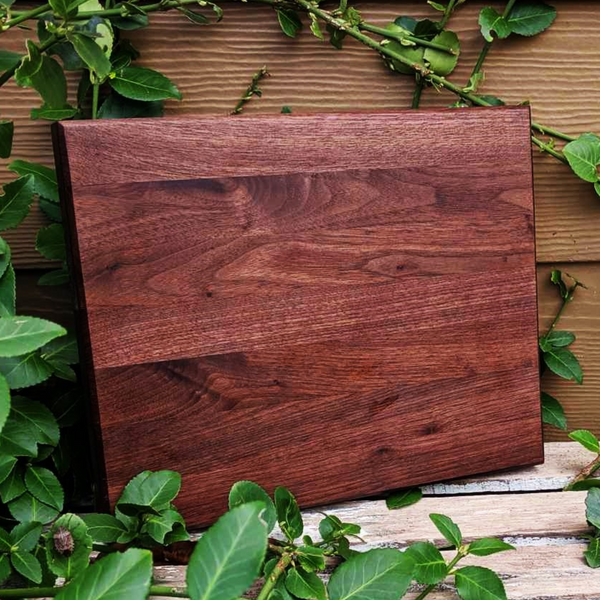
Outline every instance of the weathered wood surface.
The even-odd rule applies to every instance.
[[[427,487],[425,491],[433,495],[412,506],[396,511],[388,511],[383,500],[367,500],[338,505],[323,507],[323,511],[362,525],[361,536],[365,542],[355,541],[354,548],[361,550],[384,547],[404,548],[415,541],[431,541],[441,546],[445,543],[428,517],[430,513],[446,514],[459,524],[466,540],[488,536],[499,537],[516,546],[516,551],[485,557],[469,557],[463,563],[490,567],[497,571],[504,582],[509,600],[598,600],[600,596],[600,578],[597,571],[586,566],[582,555],[585,545],[583,538],[589,531],[585,521],[585,492],[488,493],[495,490],[504,491],[503,485],[512,486],[510,491],[558,490],[565,478],[571,477],[590,460],[591,454],[574,443],[550,443],[545,446],[546,461],[544,465]],[[162,566],[155,569],[157,582],[175,586],[184,585],[184,567]],[[303,511],[306,531],[318,538],[317,525],[322,515],[314,511]],[[448,600],[457,598],[450,580],[429,597],[435,600]],[[419,587],[414,585],[405,598],[412,600],[418,595]],[[446,496],[452,484],[454,496]]]
[[[63,197],[68,214],[75,266],[91,353],[87,358],[96,397],[109,496],[113,503],[125,483],[141,469],[174,468],[185,478],[180,507],[188,522],[203,525],[216,517],[232,480],[255,479],[269,490],[282,483],[294,489],[302,506],[366,495],[398,487],[541,461],[542,451],[539,386],[529,109],[514,107],[456,111],[357,113],[340,115],[142,120],[136,122],[75,122],[56,126]],[[291,433],[304,441],[286,461],[287,469],[268,459]],[[307,476],[318,442],[327,439],[327,463]],[[499,155],[494,141],[508,159],[490,174],[487,165]],[[470,159],[448,167],[454,155],[469,155]],[[426,124],[432,136],[424,140],[418,135]]]

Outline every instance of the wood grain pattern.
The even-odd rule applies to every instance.
[[[121,122],[116,136],[114,123],[70,123],[57,126],[57,141],[83,310],[92,362],[109,496],[113,502],[128,479],[141,469],[175,468],[185,476],[180,506],[191,523],[204,523],[219,515],[231,481],[251,478],[271,489],[280,482],[292,487],[303,505],[371,494],[388,488],[541,461],[534,243],[528,109],[496,109],[313,116],[234,118]],[[493,135],[509,157],[491,175],[486,164],[497,151],[488,144],[490,121],[504,123]],[[314,461],[320,439],[327,447],[327,463],[315,474]],[[447,159],[462,152],[470,158],[448,168]],[[290,457],[285,450],[290,435],[300,442]],[[418,136],[425,122],[431,137]],[[285,475],[276,456],[287,464]]]
[[[253,72],[265,62],[273,75],[263,83],[264,97],[248,106],[247,113],[278,113],[283,105],[290,105],[295,112],[394,109],[409,107],[413,86],[412,79],[388,73],[375,53],[350,40],[341,52],[315,39],[306,29],[296,41],[282,35],[270,8],[225,1],[225,20],[216,26],[196,27],[179,14],[154,14],[151,28],[127,34],[142,51],[140,64],[162,70],[177,83],[185,95],[182,103],[168,102],[167,114],[225,114],[231,110]],[[600,83],[595,75],[600,67],[600,56],[589,41],[595,39],[597,3],[592,0],[555,1],[559,16],[549,31],[532,39],[515,37],[495,45],[486,62],[486,82],[483,91],[516,102],[528,99],[532,102],[534,118],[572,134],[600,129],[597,101]],[[600,204],[591,187],[569,175],[567,168],[536,152],[534,156],[538,255],[540,262],[600,260],[600,239],[596,233]],[[29,121],[29,108],[39,102],[34,92],[10,84],[1,88],[0,115],[16,120],[14,157],[53,163],[48,123]],[[476,16],[483,5],[502,7],[504,3],[473,0],[460,7],[450,26],[462,36],[462,56],[453,80],[465,83],[482,43]],[[422,1],[371,0],[355,3],[372,22],[382,25],[401,13],[433,17],[437,14]],[[34,249],[35,231],[43,222],[43,216],[37,211],[23,226],[8,235],[18,267],[35,267],[45,264]],[[24,52],[24,32],[15,28],[2,35],[3,47]],[[452,96],[427,90],[423,106],[444,106],[452,102]],[[0,169],[0,181],[11,176]]]

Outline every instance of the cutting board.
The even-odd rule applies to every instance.
[[[191,525],[206,525],[226,509],[228,488],[237,480],[252,479],[268,489],[288,485],[303,506],[328,503],[443,479],[543,461],[539,387],[532,170],[527,107],[377,113],[180,118],[66,122],[55,125],[55,148],[76,286],[83,357],[97,437],[100,501],[113,504],[128,480],[142,470],[174,469],[183,474],[183,489],[176,503]]]

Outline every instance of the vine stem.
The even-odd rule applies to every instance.
[[[99,85],[100,85],[98,81],[94,81],[92,85],[92,119],[95,120],[97,119],[99,99]]]
[[[0,590],[0,599],[21,599],[55,597],[64,587],[33,587],[31,588],[26,588],[4,589]],[[182,598],[190,598],[189,594],[184,590],[180,590],[167,586],[160,586],[151,586],[149,592],[150,596]]]
[[[563,489],[563,491],[570,491],[574,488],[576,484],[587,479],[600,469],[600,455],[599,455],[581,470]]]
[[[566,164],[568,164],[567,160],[562,153],[558,152],[552,148],[549,144],[545,143],[534,135],[532,135],[532,142],[539,147],[542,151],[546,152],[551,155],[555,158]]]
[[[446,7],[444,14],[440,22],[440,29],[444,29],[448,22],[455,8],[455,6],[458,0],[451,0]]]
[[[43,14],[51,10],[51,5],[47,3],[28,11],[24,11],[8,21],[1,27],[1,31],[5,31],[27,20],[34,18]]]
[[[407,35],[396,33],[390,30],[369,24],[370,23],[362,22],[357,26],[361,29],[394,40],[401,42],[404,41],[409,41],[421,46],[439,50],[452,55],[457,55],[457,51],[449,46],[426,40],[407,34]]]
[[[257,600],[267,600],[274,588],[278,580],[283,574],[291,562],[293,554],[287,552],[282,554],[275,566],[267,578],[261,590],[256,599]]]
[[[439,584],[431,584],[426,587],[414,600],[422,600],[428,596],[437,586]],[[448,563],[447,568],[449,574],[453,567],[466,555],[461,551],[459,550],[456,556]]]
[[[413,94],[411,108],[415,109],[419,108],[420,101],[424,87],[424,81],[422,77],[417,76],[415,84],[415,89]]]

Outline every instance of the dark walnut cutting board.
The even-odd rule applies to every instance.
[[[55,144],[76,280],[84,365],[87,369],[101,459],[101,496],[113,504],[125,483],[141,470],[176,469],[183,474],[183,488],[177,504],[191,525],[207,524],[226,509],[228,489],[235,480],[251,479],[271,490],[279,483],[288,486],[305,506],[353,498],[405,486],[542,461],[531,158],[528,108],[480,109],[306,116],[288,115],[60,123],[55,128]]]

